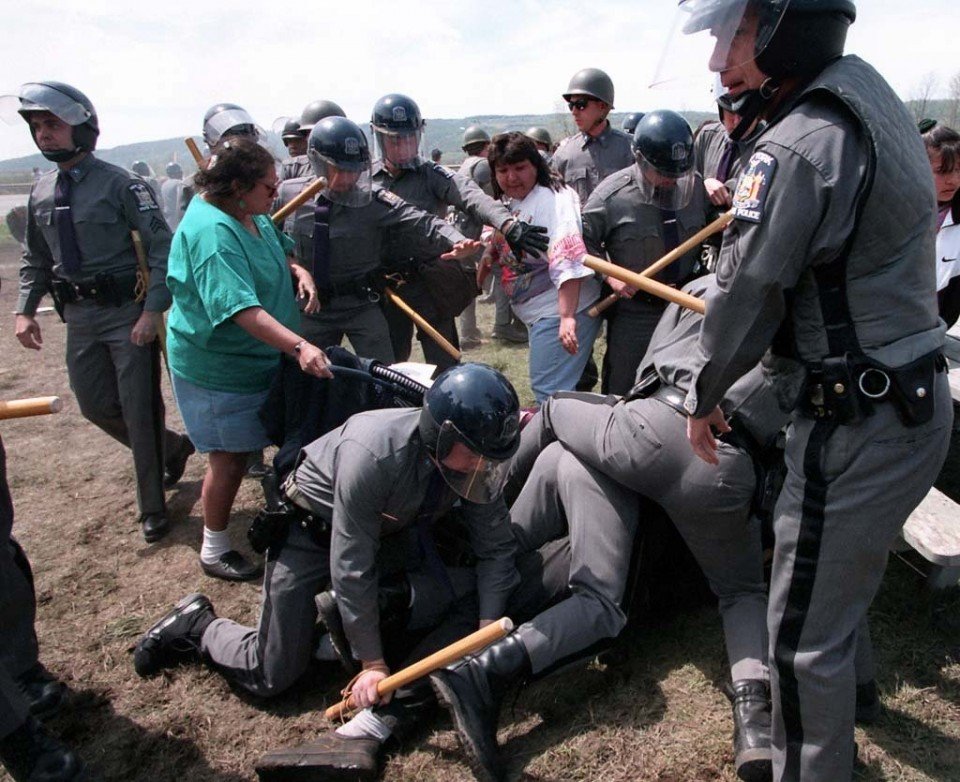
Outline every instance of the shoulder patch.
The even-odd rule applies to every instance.
[[[778,163],[774,157],[762,151],[753,153],[745,170],[741,175],[737,184],[732,205],[736,219],[759,224],[762,220],[769,191]]]
[[[148,185],[143,182],[134,182],[128,185],[128,190],[134,195],[138,211],[142,212],[159,210],[159,206],[156,201]]]
[[[453,179],[455,173],[443,166],[431,161],[430,164],[433,169],[438,173],[448,179]]]
[[[392,208],[396,208],[402,205],[405,202],[401,198],[394,193],[388,190],[381,188],[375,189],[375,196],[378,200]]]

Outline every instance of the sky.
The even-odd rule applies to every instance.
[[[0,27],[0,52],[4,52],[0,94],[15,94],[23,82],[52,79],[71,83],[92,98],[100,117],[102,147],[199,133],[204,111],[216,102],[240,103],[265,128],[281,115],[296,116],[308,102],[318,98],[335,99],[356,122],[367,122],[374,102],[385,93],[400,92],[414,97],[426,117],[445,118],[489,114],[549,113],[560,109],[560,97],[573,73],[586,66],[607,70],[616,85],[616,110],[711,110],[711,79],[703,62],[703,78],[672,88],[649,89],[671,34],[676,0],[330,0],[285,3],[242,0],[205,4],[194,0],[136,3],[102,0],[21,0]],[[903,98],[917,97],[930,73],[937,80],[937,95],[945,98],[950,78],[960,71],[958,0],[922,0],[915,5],[898,0],[860,0],[858,21],[850,28],[847,50],[873,63]],[[0,121],[0,160],[36,151],[19,119],[12,127]]]

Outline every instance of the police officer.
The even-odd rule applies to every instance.
[[[538,149],[545,157],[549,162],[551,158],[553,150],[553,143],[549,131],[545,128],[537,126],[532,126],[526,130],[524,134],[534,142]]]
[[[171,231],[175,232],[188,206],[192,191],[184,183],[182,166],[174,160],[166,165],[165,171],[167,179],[161,185],[162,200],[161,200],[164,217]]]
[[[770,777],[770,756],[765,587],[759,524],[749,518],[756,483],[753,455],[774,439],[787,418],[780,410],[771,384],[759,366],[732,388],[722,403],[738,431],[720,444],[718,471],[699,461],[684,444],[686,379],[702,321],[700,315],[671,304],[657,329],[634,390],[626,397],[562,393],[548,400],[522,433],[520,447],[511,464],[508,490],[523,484],[510,513],[520,552],[542,551],[553,540],[569,536],[569,559],[544,557],[545,568],[525,575],[515,594],[542,593],[549,606],[485,652],[433,677],[439,697],[451,710],[466,753],[479,779],[501,779],[495,736],[498,706],[508,684],[524,675],[541,676],[579,658],[599,642],[617,636],[626,624],[625,592],[639,512],[636,492],[661,505],[694,554],[719,600],[734,693],[735,763],[740,778],[752,782]],[[703,297],[717,289],[712,276],[691,282],[686,291]]]
[[[265,135],[248,112],[237,104],[229,103],[219,103],[210,107],[204,115],[202,129],[202,137],[212,153],[220,143],[233,136],[246,136],[258,141],[264,139]]]
[[[364,708],[378,702],[375,685],[389,674],[385,648],[390,638],[381,637],[377,585],[390,574],[405,570],[418,586],[436,597],[423,608],[440,616],[456,600],[456,588],[448,580],[431,538],[430,526],[459,502],[477,563],[475,591],[481,626],[501,617],[517,579],[508,511],[501,495],[507,463],[519,443],[519,401],[511,385],[498,371],[484,365],[465,363],[440,375],[426,394],[423,408],[386,409],[357,414],[343,425],[305,447],[283,489],[303,522],[290,523],[284,543],[268,559],[259,628],[245,627],[225,619],[216,619],[208,598],[192,594],[142,636],[133,653],[137,673],[148,676],[179,659],[202,656],[241,688],[260,696],[273,696],[287,689],[305,671],[314,651],[315,596],[330,580],[337,595],[345,633],[364,670],[353,684],[353,694]],[[411,614],[410,626],[419,623]]]
[[[298,158],[306,159],[307,135],[300,132],[300,119],[290,119],[285,122],[281,132],[281,140],[288,151],[288,157],[282,161],[279,176],[282,181],[302,174],[298,162]]]
[[[647,114],[639,124],[632,144],[636,161],[633,165],[605,179],[593,192],[583,209],[583,236],[588,252],[639,273],[702,228],[706,210],[702,182],[694,170],[693,137],[685,118],[671,111],[655,111]],[[601,393],[626,394],[633,385],[637,369],[665,307],[665,300],[640,292],[616,279],[608,278],[605,283],[622,298],[607,311],[607,346],[602,365]],[[692,251],[656,275],[657,279],[668,284],[681,285],[695,272],[699,251]]]
[[[462,139],[462,149],[467,155],[466,159],[461,163],[458,173],[476,182],[486,194],[492,197],[493,193],[492,182],[492,174],[487,159],[489,152],[490,137],[486,130],[477,125],[471,125],[465,129]]]
[[[374,181],[424,211],[444,217],[450,205],[464,212],[477,224],[491,226],[501,231],[516,253],[544,251],[548,245],[545,229],[516,220],[503,205],[484,193],[473,180],[456,175],[434,163],[422,161],[419,150],[424,122],[418,106],[409,96],[390,94],[379,99],[373,108],[371,126],[380,158],[372,169]],[[388,265],[406,278],[406,283],[398,289],[399,295],[455,346],[460,346],[454,318],[476,297],[475,266],[473,259],[462,267],[445,264],[434,256],[405,256],[400,252],[388,247]],[[390,325],[396,359],[403,361],[409,357],[413,330],[412,321],[395,307],[388,305],[385,310]],[[426,360],[442,369],[451,365],[454,359],[425,334],[418,333]]]
[[[782,397],[793,410],[786,451],[787,474],[774,519],[775,543],[768,618],[773,699],[774,780],[851,780],[854,757],[855,650],[858,628],[881,581],[889,549],[907,516],[928,491],[943,460],[949,439],[951,403],[941,352],[944,328],[938,320],[934,292],[934,198],[926,155],[908,114],[892,89],[870,65],[843,52],[847,29],[857,16],[852,0],[811,0],[702,3],[686,0],[679,7],[684,33],[708,33],[716,40],[709,65],[738,105],[741,124],[764,120],[746,140],[754,146],[734,192],[735,223],[726,231],[718,263],[719,292],[709,300],[687,394],[688,436],[698,456],[715,463],[713,428],[725,429],[716,406],[728,387],[772,347],[768,362],[791,363],[795,384],[781,384]]]
[[[58,166],[38,180],[30,194],[26,250],[20,272],[20,294],[17,306],[16,335],[23,346],[38,351],[42,345],[41,329],[34,316],[41,297],[49,290],[67,326],[66,360],[70,382],[83,416],[132,450],[137,482],[137,498],[145,541],[156,542],[169,531],[163,485],[173,485],[182,476],[187,458],[195,451],[189,439],[164,428],[164,406],[160,391],[160,352],[156,337],[171,299],[164,280],[171,234],[152,192],[140,178],[96,158],[93,153],[99,132],[97,115],[91,101],[77,89],[58,82],[25,83],[19,94],[19,111],[43,155]],[[149,270],[149,286],[138,271],[138,259],[130,232],[139,231]]]
[[[162,197],[160,185],[150,166],[145,161],[137,160],[131,164],[131,171],[145,181],[150,188],[156,200],[160,203],[162,208]]]
[[[632,164],[633,160],[629,135],[612,127],[607,117],[614,106],[614,86],[609,76],[600,69],[586,68],[574,74],[563,97],[567,103],[579,132],[561,142],[552,159],[552,164],[577,193],[583,205],[596,186],[608,176]]]
[[[82,766],[76,754],[47,732],[37,719],[52,716],[62,704],[65,694],[63,685],[50,675],[38,659],[38,643],[35,631],[36,600],[31,568],[24,551],[12,536],[13,506],[7,480],[5,450],[0,438],[0,624],[4,632],[4,643],[0,649],[0,761],[16,782],[42,779],[51,782],[71,782],[82,777]]]
[[[467,241],[452,225],[424,212],[370,182],[370,154],[365,135],[359,127],[345,118],[334,116],[319,121],[310,133],[307,152],[316,174],[328,177],[329,186],[314,202],[303,205],[287,222],[286,228],[296,243],[295,252],[299,261],[314,274],[321,302],[319,313],[303,315],[303,333],[312,343],[322,347],[339,344],[346,334],[357,354],[391,364],[395,357],[387,324],[379,303],[385,281],[381,260],[387,232],[393,233],[393,247],[410,254],[425,253],[450,258],[474,252],[475,244]],[[287,180],[280,187],[279,204],[286,203],[314,181],[312,177]]]
[[[283,162],[281,166],[280,176],[281,180],[291,179],[310,176],[312,172],[311,165],[306,153],[307,145],[307,140],[312,129],[320,120],[333,116],[346,117],[345,113],[339,105],[330,100],[320,99],[311,102],[304,107],[297,125],[297,131],[303,140],[303,148],[295,153],[288,147],[291,157]]]
[[[630,112],[625,115],[622,124],[621,129],[629,135],[633,135],[638,124],[644,117],[644,112]]]

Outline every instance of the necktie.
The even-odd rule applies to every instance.
[[[79,275],[81,271],[82,260],[72,216],[70,200],[72,180],[68,173],[61,170],[58,174],[54,197],[55,212],[54,217],[59,239],[61,263],[65,276],[70,277]]]
[[[732,165],[735,155],[737,144],[732,139],[728,139],[725,144],[725,147],[718,164],[717,173],[716,178],[720,181],[725,183],[729,178]]]
[[[330,244],[329,223],[331,202],[323,196],[319,196],[314,212],[313,255],[313,275],[317,286],[321,289],[327,289],[331,288],[330,269]]]

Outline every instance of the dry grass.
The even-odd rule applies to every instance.
[[[198,504],[202,460],[192,459],[183,483],[169,496],[174,531],[158,545],[145,545],[136,526],[130,459],[124,450],[82,419],[68,386],[63,361],[63,328],[53,315],[40,316],[46,342],[40,355],[20,349],[12,336],[12,317],[0,318],[0,389],[4,398],[57,393],[66,403],[61,415],[0,423],[8,452],[11,484],[17,509],[16,533],[31,557],[37,578],[39,634],[44,662],[71,687],[70,706],[50,726],[77,747],[97,778],[119,780],[240,782],[255,779],[253,764],[266,749],[303,741],[326,728],[319,710],[333,700],[337,683],[326,670],[315,670],[294,692],[265,704],[236,693],[217,675],[198,667],[177,669],[145,682],[134,675],[129,651],[139,632],[183,594],[199,589],[209,594],[222,615],[254,623],[260,587],[250,584],[232,585],[203,578],[196,563],[201,527]],[[729,707],[717,687],[725,676],[719,620],[711,608],[698,608],[637,628],[626,641],[625,662],[617,667],[596,665],[544,680],[523,693],[514,710],[505,710],[502,736],[514,778],[555,782],[574,780],[674,782],[732,780]],[[958,618],[958,603],[929,607],[917,576],[894,560],[872,617],[886,713],[878,725],[857,733],[865,780],[960,780],[960,637],[942,620]],[[421,742],[388,761],[386,780],[467,780],[471,778],[447,721],[441,721]],[[486,345],[466,357],[484,359],[508,372],[529,402],[524,349]],[[17,248],[0,244],[0,309],[12,312],[16,286]],[[246,481],[239,498],[232,533],[241,549],[246,525],[258,506],[259,487]],[[488,331],[492,307],[482,305],[481,321]],[[178,417],[168,398],[168,420],[178,426]]]

